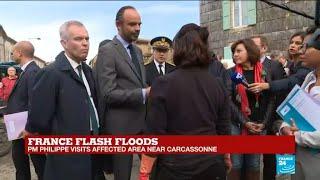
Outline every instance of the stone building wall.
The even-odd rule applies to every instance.
[[[210,33],[209,42],[210,50],[220,55],[224,55],[224,47],[228,46],[237,40],[249,37],[253,35],[262,35],[268,38],[269,46],[269,53],[277,52],[276,53],[281,51],[285,53],[288,46],[290,36],[296,32],[303,30],[314,24],[313,20],[304,17],[276,7],[272,7],[265,3],[260,1],[256,1],[256,22],[255,24],[237,28],[232,28],[227,30],[223,30],[223,1],[214,0],[216,1],[200,1],[200,24],[207,27]],[[290,8],[300,12],[304,12],[313,17],[315,13],[315,1],[309,0],[270,0],[273,2],[279,4],[285,4]]]

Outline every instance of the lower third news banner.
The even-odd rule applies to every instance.
[[[73,136],[31,136],[25,138],[25,152],[28,154],[214,154],[233,153],[246,154],[259,153],[274,154],[295,153],[295,142],[293,136],[196,136],[184,136],[180,135],[166,136],[95,136]]]

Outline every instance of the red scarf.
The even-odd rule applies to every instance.
[[[241,84],[238,84],[236,87],[238,95],[240,96],[241,102],[241,112],[245,115],[243,116],[248,117],[250,114],[251,116],[251,111],[249,105],[248,99],[245,86]],[[256,83],[260,83],[264,82],[264,81],[262,77],[262,73],[263,67],[261,62],[259,60],[254,66],[254,82]],[[239,73],[243,75],[243,69],[241,65],[236,65],[235,68],[235,72]],[[247,134],[247,131],[244,126],[242,129],[242,135]],[[256,99],[256,103],[258,103],[259,97],[260,94],[256,93],[258,94],[255,94]]]

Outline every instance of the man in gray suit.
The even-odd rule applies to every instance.
[[[143,60],[142,52],[133,42],[137,40],[140,32],[141,19],[139,14],[135,8],[130,6],[125,6],[120,8],[116,16],[116,24],[118,31],[118,35],[114,36],[113,40],[100,47],[95,68],[95,76],[98,89],[99,99],[99,108],[101,119],[103,119],[103,133],[115,135],[130,135],[142,134],[145,128],[146,104],[150,89],[146,84],[146,78]],[[113,155],[113,169],[115,177],[115,180],[130,180],[132,161],[132,155]]]

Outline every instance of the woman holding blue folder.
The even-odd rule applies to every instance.
[[[292,176],[292,179],[303,180],[315,180],[319,179],[320,175],[320,131],[318,130],[311,132],[302,131],[298,129],[293,121],[291,126],[284,122],[281,126],[280,130],[281,134],[288,135],[294,135],[297,146],[296,155],[296,174]],[[304,65],[316,69],[307,75],[301,87],[309,94],[315,99],[320,101],[320,29],[315,29],[308,32],[304,40],[304,44],[300,51],[301,53],[300,58]]]

